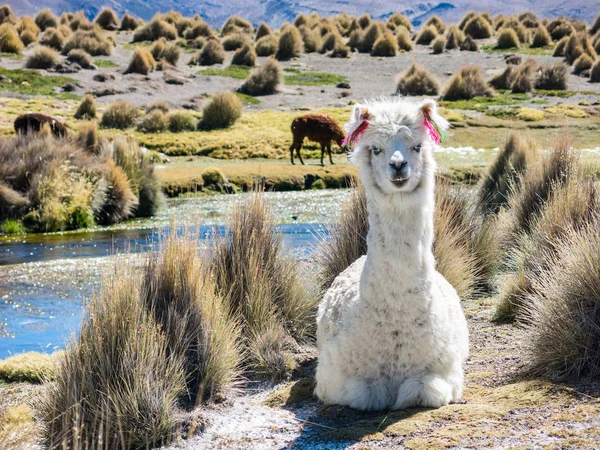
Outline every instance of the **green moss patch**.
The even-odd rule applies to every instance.
[[[491,97],[475,97],[469,100],[445,101],[440,101],[439,105],[446,108],[461,110],[473,110],[481,112],[485,112],[490,106],[509,106],[518,104],[525,101],[529,100],[529,96],[526,94],[514,94],[507,92],[498,92],[497,94]]]
[[[299,405],[306,402],[315,401],[314,391],[316,384],[314,379],[302,379],[295,382],[285,384],[280,387],[267,398],[264,402],[267,405],[272,407],[293,406]]]
[[[253,67],[242,66],[233,65],[223,68],[210,68],[202,70],[196,73],[199,75],[210,76],[219,76],[232,78],[237,79],[246,79]]]
[[[108,59],[95,59],[94,64],[99,68],[116,68],[120,66],[113,61]]]
[[[347,82],[348,80],[346,77],[336,74],[321,72],[304,72],[297,69],[285,68],[284,83],[288,85],[316,86],[329,85],[335,85],[341,82]]]
[[[63,93],[57,93],[55,89],[62,86],[67,83],[77,81],[68,77],[51,75],[43,75],[36,71],[32,70],[16,69],[12,70],[0,67],[0,74],[8,78],[0,82],[0,91],[8,91],[28,95],[41,95],[63,97],[67,100],[67,96]],[[69,94],[73,97],[78,98],[75,94]]]
[[[521,44],[521,46],[517,48],[516,47],[505,49],[501,49],[497,48],[495,44],[485,44],[480,47],[483,52],[488,53],[516,53],[528,55],[553,55],[555,45],[548,46],[544,47],[530,47],[530,44]]]

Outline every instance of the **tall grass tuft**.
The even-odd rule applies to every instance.
[[[206,66],[223,63],[225,56],[225,51],[222,45],[219,41],[215,39],[211,39],[204,45],[199,55],[199,61],[200,65]]]
[[[433,25],[429,25],[431,26],[423,27],[416,39],[416,44],[423,45],[428,45],[439,35],[437,28]]]
[[[232,92],[222,92],[214,95],[210,102],[203,108],[203,115],[198,125],[199,129],[209,130],[227,128],[233,124],[241,117],[243,106],[238,97]]]
[[[6,53],[10,53],[19,54],[23,51],[24,45],[19,36],[15,28],[11,23],[5,23],[0,26],[0,52]]]
[[[535,89],[558,90],[566,90],[568,77],[569,77],[568,68],[564,63],[559,63],[552,66],[542,66],[535,82]]]
[[[489,96],[493,95],[493,90],[489,87],[487,85],[480,70],[479,66],[465,66],[460,68],[458,72],[451,78],[447,85],[443,96],[444,100],[454,101],[457,100],[470,99],[479,96]]]
[[[282,71],[277,61],[273,58],[269,58],[269,60],[263,65],[253,71],[240,88],[240,92],[246,94],[254,96],[264,95],[268,95],[276,93],[282,79]]]
[[[371,56],[390,57],[395,56],[398,51],[398,47],[397,40],[391,32],[385,31],[377,40],[374,44],[371,52]]]
[[[264,36],[257,40],[255,47],[256,52],[258,56],[270,56],[274,55],[277,51],[278,47],[278,41],[275,35],[270,34]]]
[[[73,49],[82,49],[93,56],[108,56],[112,53],[112,49],[114,45],[112,41],[110,40],[97,29],[90,30],[78,30],[68,38],[62,49],[62,53],[66,55]]]
[[[88,120],[96,118],[96,107],[95,103],[94,98],[91,94],[86,94],[82,100],[76,112],[75,113],[74,117],[79,120]]]
[[[154,41],[160,38],[164,38],[167,40],[175,40],[178,36],[176,28],[170,23],[156,16],[152,21],[141,27],[136,29],[133,35],[133,42],[150,41]]]
[[[236,65],[247,66],[252,67],[256,65],[256,60],[257,56],[254,48],[251,43],[246,44],[235,52],[232,58],[231,64]]]
[[[58,27],[59,22],[57,17],[54,15],[50,9],[44,9],[39,11],[35,18],[35,22],[42,32],[43,31],[50,27],[54,27],[54,28]]]
[[[396,91],[404,95],[437,95],[440,89],[438,81],[422,66],[414,62],[413,65],[405,72],[400,75],[397,85]]]
[[[279,60],[288,60],[299,56],[302,49],[303,44],[301,35],[297,28],[289,25],[281,34],[279,38],[277,51],[275,57]]]
[[[58,51],[62,50],[66,39],[63,33],[55,28],[48,28],[43,34],[39,40],[39,44],[53,48]]]
[[[451,25],[448,30],[446,37],[446,42],[445,47],[447,50],[458,49],[464,40],[465,38],[463,31],[456,25]]]
[[[28,58],[25,64],[25,68],[36,69],[49,69],[55,66],[58,60],[58,56],[57,52],[53,49],[49,47],[43,46],[38,46],[34,51]]]
[[[123,73],[126,74],[136,73],[138,74],[147,75],[151,72],[156,68],[156,62],[151,52],[144,48],[138,47],[133,54],[131,59],[127,68]]]
[[[552,39],[548,31],[544,25],[539,25],[536,31],[533,36],[531,44],[531,48],[538,48],[547,46],[552,43]]]
[[[111,8],[105,8],[99,12],[95,19],[94,18],[94,23],[103,29],[108,30],[114,31],[119,29],[120,25],[119,21],[117,16]]]
[[[125,129],[133,126],[139,114],[138,109],[125,100],[121,100],[111,103],[103,114],[100,125],[105,128]]]
[[[471,37],[474,39],[483,39],[490,38],[493,34],[493,29],[489,22],[485,18],[480,15],[476,15],[469,20],[464,26],[463,31],[466,35]]]
[[[127,13],[122,17],[120,27],[121,32],[122,31],[132,31],[136,30],[139,25],[139,21],[133,16]]]

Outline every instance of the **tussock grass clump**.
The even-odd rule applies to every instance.
[[[312,53],[317,51],[321,48],[321,35],[317,29],[312,29],[303,25],[299,30],[301,34],[304,46],[304,51],[307,53]],[[330,32],[329,36],[333,36],[334,34]]]
[[[522,93],[531,92],[534,87],[535,72],[537,71],[538,63],[534,60],[530,58],[525,62],[517,67],[512,75],[511,92],[516,93]]]
[[[486,174],[480,182],[477,192],[477,208],[484,215],[497,213],[507,203],[510,193],[518,188],[521,175],[526,171],[528,166],[539,157],[539,152],[533,140],[521,137],[513,131],[509,136],[505,144],[489,167]]]
[[[461,45],[465,38],[464,34],[460,28],[456,25],[451,25],[448,30],[446,37],[445,49],[450,50],[460,48],[460,44]]]
[[[478,14],[477,13],[473,11],[470,11],[466,13],[461,20],[458,25],[459,29],[464,30],[464,28],[469,21],[474,17]]]
[[[94,18],[94,23],[103,29],[108,30],[114,31],[119,29],[120,25],[119,20],[117,16],[111,8],[105,8],[99,12],[95,19]]]
[[[51,27],[57,28],[59,24],[58,18],[54,15],[50,9],[44,9],[39,11],[35,18],[35,22],[42,32],[43,31]]]
[[[514,65],[510,64],[499,74],[493,77],[489,82],[490,86],[498,90],[509,90],[511,87],[514,79],[515,69]]]
[[[21,33],[26,30],[31,31],[35,36],[39,35],[41,31],[33,19],[29,16],[22,16],[19,22],[16,26],[17,32]],[[0,24],[5,23],[5,21],[0,20]],[[10,22],[8,23],[16,24],[16,22]]]
[[[440,89],[438,81],[422,66],[414,62],[413,65],[405,72],[401,75],[398,81],[396,91],[404,95],[438,95]]]
[[[281,34],[279,38],[277,51],[275,55],[276,59],[281,60],[288,60],[299,56],[302,49],[302,38],[297,28],[289,25]]]
[[[273,34],[272,33],[272,31],[269,25],[262,21],[256,31],[255,37],[255,41],[257,41],[261,38],[265,36]]]
[[[369,14],[367,13],[365,13],[358,18],[358,24],[360,27],[360,28],[364,30],[365,29],[371,25],[371,18]]]
[[[66,39],[62,32],[54,28],[48,28],[41,37],[39,41],[40,44],[53,48],[56,50],[61,51],[64,45]]]
[[[308,21],[309,21],[308,17],[303,13],[301,13],[297,15],[293,23],[293,25],[300,29],[301,26],[305,26],[308,25]]]
[[[203,115],[198,125],[199,129],[208,130],[226,128],[230,126],[238,120],[242,113],[242,104],[238,97],[232,92],[224,92],[215,94],[211,101],[203,108]]]
[[[252,72],[241,87],[240,92],[245,94],[254,96],[265,95],[270,95],[276,93],[282,79],[282,72],[280,67],[276,60],[271,57],[266,63]]]
[[[18,21],[18,18],[14,13],[9,5],[4,5],[0,7],[0,24],[6,23],[10,23],[14,25],[16,25]]]
[[[593,66],[590,73],[590,81],[593,82],[600,82],[600,60],[599,58]]]
[[[269,34],[264,36],[257,40],[255,47],[256,52],[258,56],[273,56],[277,52],[278,46],[278,40],[273,34]]]
[[[560,40],[566,36],[570,36],[574,31],[574,29],[570,22],[568,18],[564,17],[560,17],[553,20],[546,26],[554,41]]]
[[[544,25],[538,26],[536,31],[533,35],[531,46],[533,48],[538,48],[547,46],[552,43],[552,39],[548,31]]]
[[[536,293],[527,298],[524,314],[529,325],[526,329],[526,347],[528,351],[528,366],[526,370],[531,374],[547,377],[561,381],[566,380],[573,381],[584,377],[597,378],[600,373],[600,354],[598,350],[600,343],[600,324],[597,312],[600,307],[600,287],[598,283],[600,279],[600,239],[597,220],[580,231],[571,231],[563,241],[557,243],[556,254],[560,256],[542,264],[548,267],[540,271],[541,275],[533,281]]]
[[[573,73],[577,75],[581,74],[585,71],[590,70],[594,63],[594,59],[586,53],[584,53],[574,61],[573,66]]]
[[[245,45],[251,45],[250,40],[246,35],[239,33],[230,34],[225,37],[222,42],[223,48],[227,51],[234,51],[241,48]]]
[[[493,95],[493,90],[489,87],[487,85],[480,70],[479,66],[465,66],[460,68],[458,72],[451,78],[447,86],[443,95],[444,100],[454,101],[457,100],[467,100],[479,96],[489,96]]]
[[[358,50],[362,53],[371,53],[373,49],[375,42],[379,39],[382,34],[382,28],[378,22],[373,22],[365,31],[362,37]]]
[[[235,52],[232,58],[231,64],[234,65],[247,66],[251,67],[256,65],[256,61],[257,55],[251,43],[246,44]]]
[[[138,131],[145,133],[160,133],[166,131],[169,125],[168,120],[166,114],[159,110],[154,110],[143,117],[138,124]]]
[[[565,36],[558,42],[554,50],[553,55],[555,57],[560,57],[565,55],[565,51],[567,44],[569,40],[569,36]]]
[[[58,56],[57,52],[53,49],[49,47],[43,46],[38,46],[34,51],[28,58],[25,64],[25,67],[31,69],[49,69],[55,66],[58,61]]]
[[[514,30],[517,35],[519,39],[519,42],[524,43],[528,42],[529,38],[529,32],[519,21],[512,19],[504,24],[502,28],[508,28]]]
[[[138,47],[135,51],[126,70],[125,70],[124,74],[128,74],[135,73],[145,75],[147,75],[151,72],[156,68],[156,62],[151,52],[146,49],[142,47]]]
[[[237,33],[242,33],[252,35],[254,31],[252,24],[247,20],[235,15],[229,17],[223,26],[222,31],[222,36]]]
[[[9,23],[5,23],[0,26],[0,52],[6,53],[10,53],[19,54],[23,51],[24,47],[23,43],[20,39],[15,27]]]
[[[120,29],[122,31],[132,31],[136,30],[139,25],[139,21],[133,16],[127,13],[121,18]]]
[[[371,52],[371,56],[388,57],[395,56],[398,51],[398,47],[397,40],[391,32],[387,31],[382,34],[374,44]]]
[[[479,49],[478,45],[474,39],[470,36],[466,36],[466,37],[460,47],[461,52],[462,51],[472,51],[476,52],[480,50]]]
[[[434,15],[433,15],[425,22],[424,27],[430,26],[431,25],[435,26],[439,34],[443,34],[444,33],[446,28],[442,21],[438,16]]]
[[[535,84],[535,89],[554,90],[567,90],[567,82],[569,74],[568,71],[568,67],[563,63],[559,63],[552,66],[542,66],[536,79]]]
[[[586,33],[581,33],[576,35],[574,34],[570,36],[565,47],[564,52],[565,59],[568,64],[573,64],[581,55],[586,54],[594,60],[597,56]]]
[[[40,416],[45,429],[45,440],[49,448],[94,447],[100,439],[108,448],[142,448],[159,446],[170,441],[180,423],[175,412],[177,400],[185,390],[184,363],[180,355],[170,353],[167,339],[140,299],[140,285],[137,274],[126,265],[115,269],[104,281],[101,288],[87,308],[86,319],[77,338],[73,340],[59,362],[56,382],[49,386],[48,394],[40,402]]]
[[[360,47],[363,38],[364,32],[362,29],[358,29],[351,32],[348,41],[348,46],[353,50],[358,50]]]
[[[341,36],[336,32],[331,32],[325,35],[324,35],[321,41],[321,45],[318,50],[320,54],[324,54],[328,52],[333,50],[337,45],[343,45],[343,40]]]
[[[154,43],[150,50],[150,52],[156,61],[160,60],[165,61],[171,65],[176,66],[179,60],[182,53],[181,49],[178,45],[169,43],[163,38],[161,38]]]
[[[134,123],[139,114],[138,109],[129,103],[129,102],[122,100],[112,103],[104,112],[100,123],[102,127],[107,128],[125,129],[131,127]]]
[[[190,40],[196,39],[200,37],[206,38],[210,38],[214,36],[214,32],[210,26],[210,25],[203,21],[197,21],[192,24],[185,32],[185,39]]]
[[[67,58],[68,61],[79,64],[83,69],[95,69],[94,62],[92,56],[82,49],[73,49],[68,53]]]
[[[207,66],[224,63],[225,55],[225,51],[221,43],[217,40],[211,39],[204,46],[200,52],[198,61],[200,65]]]
[[[149,113],[155,110],[157,110],[161,111],[166,114],[170,112],[170,106],[167,102],[163,101],[156,101],[152,103],[146,108],[146,113]]]
[[[598,14],[594,22],[590,28],[589,31],[590,36],[591,36],[595,35],[599,30],[600,32],[600,14]]]
[[[494,30],[490,24],[485,18],[480,15],[478,15],[471,18],[465,25],[463,29],[463,32],[474,39],[485,39],[490,38],[493,34]]]
[[[73,31],[81,30],[84,31],[89,31],[95,29],[94,25],[88,20],[83,11],[80,11],[73,15],[73,16],[69,23],[69,28]]]
[[[0,360],[0,380],[11,382],[20,382],[41,383],[54,378],[56,370],[56,360],[60,357],[61,351],[51,355],[35,352],[28,352],[14,355],[4,360]]]
[[[30,30],[27,29],[22,31],[19,35],[19,37],[21,41],[25,47],[36,41],[37,41],[37,35],[35,34]]]
[[[431,26],[423,27],[416,39],[416,44],[423,45],[428,45],[439,35],[437,28],[433,25],[429,25]]]
[[[396,38],[399,50],[407,52],[412,50],[412,41],[411,41],[409,33],[405,30],[401,30],[397,33]]]
[[[438,36],[433,42],[432,46],[432,50],[434,54],[439,54],[443,53],[446,42],[445,38],[442,36]]]
[[[61,52],[66,55],[73,49],[82,49],[93,56],[108,56],[111,54],[114,43],[108,39],[97,29],[91,30],[77,30],[67,40]]]
[[[91,94],[86,94],[83,98],[74,116],[77,120],[90,120],[96,118],[96,107],[95,103],[94,98]]]
[[[78,144],[88,152],[92,154],[99,155],[101,146],[104,142],[104,139],[99,135],[98,128],[96,122],[84,122],[79,128],[77,137],[76,139]]]
[[[174,133],[189,131],[194,131],[196,128],[196,120],[193,115],[187,112],[183,111],[175,111],[167,115],[168,123],[168,130]]]
[[[408,17],[397,12],[396,12],[390,16],[387,22],[388,24],[392,24],[397,28],[401,26],[405,27],[409,32],[412,28],[412,25]]]
[[[514,29],[510,28],[503,28],[498,31],[496,48],[501,49],[520,48],[520,42],[518,37]]]
[[[153,20],[135,31],[133,37],[133,42],[150,41],[154,41],[160,38],[164,38],[167,40],[173,40],[177,39],[177,30],[173,25],[166,21],[159,18],[154,18]]]

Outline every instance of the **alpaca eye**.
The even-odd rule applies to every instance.
[[[380,154],[382,150],[378,147],[372,147],[372,150],[375,155],[376,155]]]
[[[421,144],[418,144],[414,146],[413,149],[414,151],[418,153],[419,151],[420,153],[421,148]]]

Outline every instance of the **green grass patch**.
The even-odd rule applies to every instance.
[[[544,99],[535,99],[530,103],[535,104],[547,104],[548,102],[548,100]]]
[[[6,220],[0,223],[0,234],[7,235],[21,235],[26,234],[25,228],[21,222],[17,220]]]
[[[236,79],[246,79],[248,76],[252,67],[232,65],[224,68],[211,68],[199,71],[197,74],[199,75],[212,76],[219,76],[228,77]]]
[[[237,92],[235,92],[236,96],[242,101],[242,103],[254,105],[257,105],[261,103],[260,100],[259,100],[252,96],[245,94]]]
[[[50,355],[36,352],[29,352],[27,353],[22,353],[0,361],[0,379],[9,382],[28,382],[41,383],[48,379],[52,379],[55,374],[57,357],[61,354],[58,352]]]
[[[485,44],[480,47],[485,53],[516,53],[528,55],[552,55],[554,51],[554,45],[544,47],[534,48],[530,47],[530,44],[522,44],[519,48],[515,47],[506,49],[501,49],[497,48],[495,44]]]
[[[322,72],[303,72],[297,69],[287,68],[283,70],[286,74],[284,76],[284,83],[288,85],[314,86],[331,85],[335,85],[341,82],[348,82],[347,78],[341,75]]]
[[[439,105],[450,109],[467,110],[473,110],[481,112],[486,112],[490,106],[511,106],[529,100],[529,96],[526,94],[514,94],[507,92],[498,91],[496,96],[488,97],[475,97],[468,100],[446,101],[440,101]]]
[[[577,95],[596,95],[597,97],[598,93],[593,91],[581,91],[559,90],[537,90],[533,92],[533,96],[540,97],[553,97],[566,98],[571,97]]]
[[[22,54],[8,53],[4,52],[0,52],[0,58],[7,58],[15,60],[23,60],[23,58],[24,58]]]
[[[57,97],[65,99],[71,99],[75,100],[80,97],[71,93],[59,93],[55,92],[55,88],[60,87],[69,82],[75,82],[76,80],[68,77],[60,76],[45,76],[33,70],[16,69],[12,70],[0,67],[0,74],[5,76],[13,82],[9,82],[8,80],[0,81],[0,91],[8,91],[28,95],[45,95]]]
[[[108,59],[95,59],[94,64],[99,68],[115,68],[120,66],[113,61]]]
[[[141,42],[135,42],[127,43],[123,45],[123,48],[129,50],[134,50],[139,47],[143,47],[148,48],[152,46],[153,42],[151,41],[143,41]]]

